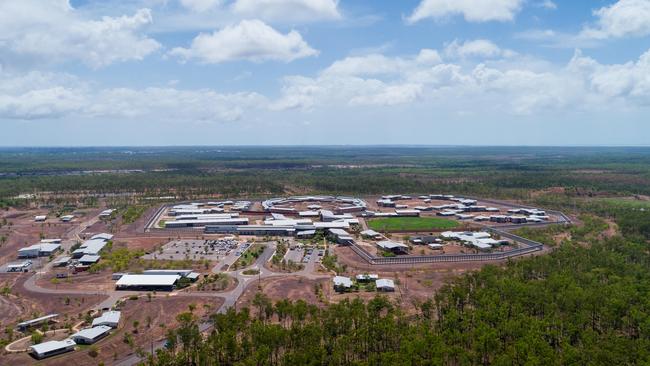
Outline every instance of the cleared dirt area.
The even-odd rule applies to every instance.
[[[52,271],[41,275],[36,279],[36,284],[41,287],[60,290],[63,289],[78,290],[95,291],[99,292],[104,291],[114,290],[116,281],[111,279],[112,270],[105,270],[95,273],[85,272],[81,272],[74,274],[69,274],[67,278],[56,278],[56,275],[62,273],[69,273],[64,269],[58,269],[60,270]]]
[[[34,318],[44,314],[56,313],[60,314],[59,320],[63,322],[67,319],[76,319],[83,314],[94,305],[107,298],[107,296],[94,294],[84,295],[46,294],[31,292],[24,289],[23,284],[30,274],[18,275],[4,275],[0,276],[0,285],[3,287],[10,287],[10,293],[0,296],[0,326],[4,327],[17,322],[21,319],[26,320]]]
[[[250,284],[237,302],[237,308],[248,307],[253,311],[254,306],[252,304],[255,294],[261,291],[270,298],[273,303],[285,299],[295,301],[301,299],[310,304],[323,305],[316,292],[316,288],[319,287],[325,290],[330,287],[331,279],[325,279],[313,280],[294,276],[296,277],[281,277],[264,279],[259,284],[256,280]]]
[[[139,348],[147,349],[151,343],[164,339],[167,329],[177,327],[176,315],[188,311],[191,303],[195,308],[193,313],[200,318],[212,313],[221,305],[222,299],[197,297],[164,297],[159,295],[150,302],[145,298],[134,300],[127,300],[122,308],[122,317],[119,328],[111,333],[111,335],[95,344],[98,353],[97,357],[91,357],[89,353],[90,347],[79,347],[76,351],[53,357],[39,362],[44,365],[95,365],[101,362],[107,365],[112,364],[117,358],[132,354]],[[26,353],[0,356],[0,364],[13,365],[24,365],[37,362]]]
[[[32,220],[34,216],[40,214],[44,214],[48,211],[19,211],[11,210],[4,213],[8,223],[0,228],[0,237],[4,237],[5,242],[0,244],[0,264],[17,260],[17,250],[23,247],[31,245],[39,242],[41,238],[61,238],[74,227],[75,223],[62,223],[56,219],[50,219],[44,223],[37,223]]]

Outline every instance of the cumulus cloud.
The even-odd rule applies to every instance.
[[[52,119],[72,116],[84,118],[144,118],[162,121],[190,122],[228,122],[240,119],[245,112],[261,108],[268,104],[265,97],[254,92],[220,93],[211,89],[184,90],[172,87],[155,87],[139,89],[131,88],[115,88],[95,89],[71,76],[63,74],[32,72],[22,75],[0,72],[0,119]]]
[[[402,73],[419,65],[431,65],[439,63],[442,61],[438,51],[431,49],[422,49],[417,55],[409,57],[388,57],[384,55],[376,53],[362,56],[353,56],[338,60],[324,70],[323,74],[338,75],[376,75]]]
[[[236,0],[232,6],[233,12],[240,15],[249,16],[262,19],[269,21],[297,21],[301,22],[308,21],[331,20],[341,19],[341,15],[338,9],[338,0]]]
[[[270,60],[288,62],[301,58],[317,55],[317,51],[308,45],[297,31],[292,30],[286,34],[281,33],[259,20],[243,20],[237,24],[226,27],[211,34],[200,33],[193,41],[189,48],[175,48],[169,53],[183,60],[195,59],[203,63],[220,63],[239,60],[245,60],[259,62]]]
[[[105,16],[100,19],[89,19],[71,7],[67,0],[20,0],[22,1],[0,1],[0,51],[8,55],[17,55],[31,57],[44,61],[60,61],[78,60],[93,68],[102,67],[116,62],[141,59],[162,47],[159,43],[143,33],[143,29],[153,21],[150,9],[140,9],[133,14],[116,17]]]
[[[527,115],[540,112],[570,110],[595,110],[620,103],[626,103],[635,108],[650,104],[650,51],[641,56],[638,61],[623,64],[603,65],[579,53],[562,68],[524,57],[512,59],[499,59],[487,62],[457,64],[436,59],[429,63],[418,63],[418,58],[429,51],[412,56],[393,57],[377,54],[361,57],[349,57],[335,62],[315,77],[295,76],[285,78],[281,97],[272,103],[271,107],[278,110],[295,109],[312,110],[331,107],[367,105],[386,106],[413,103],[421,103],[446,109],[455,103],[477,105],[483,105],[500,113]]]
[[[180,0],[181,5],[190,10],[197,12],[201,12],[209,10],[214,9],[221,4],[221,0]]]
[[[610,6],[606,6],[594,11],[594,15],[598,18],[596,24],[584,28],[580,35],[581,37],[599,39],[619,38],[631,36],[644,36],[650,34],[650,0],[620,0]]]
[[[484,0],[480,1],[470,0],[422,0],[415,10],[406,20],[410,23],[414,23],[429,18],[436,20],[440,20],[454,16],[462,15],[466,21],[470,22],[507,21],[512,21],[521,8],[524,0]]]
[[[557,4],[551,0],[543,0],[536,3],[535,2],[535,6],[550,10],[556,10],[557,8]]]
[[[445,55],[450,58],[459,58],[480,57],[484,58],[505,57],[510,57],[515,55],[514,51],[507,50],[503,50],[491,41],[483,39],[479,39],[475,40],[471,40],[460,43],[457,39],[446,45],[444,52]]]
[[[181,90],[174,88],[148,88],[142,89],[120,88],[113,88],[100,91],[93,98],[93,103],[83,111],[88,115],[95,117],[152,118],[152,116],[171,121],[212,122],[229,122],[239,120],[246,110],[251,110],[265,104],[265,98],[257,93],[247,92],[223,94],[210,89],[188,90]]]
[[[609,98],[616,98],[629,99],[635,102],[645,105],[650,105],[650,50],[648,50],[635,61],[622,64],[604,65],[591,58],[583,56],[581,52],[577,51],[569,65],[572,71],[583,76],[590,91],[595,92]]]

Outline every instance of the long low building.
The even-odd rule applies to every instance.
[[[328,229],[329,233],[334,237],[336,242],[339,244],[353,244],[354,240],[352,236],[346,231],[342,229],[332,228],[334,229]]]
[[[31,327],[38,326],[43,324],[48,323],[58,317],[59,315],[55,313],[56,314],[51,314],[40,317],[33,319],[21,322],[17,324],[17,328],[22,331],[23,331]]]
[[[31,269],[32,265],[33,264],[31,260],[24,260],[26,261],[11,263],[7,264],[6,269],[7,267],[7,272],[27,272]]]
[[[92,324],[93,327],[100,326],[108,326],[114,328],[118,327],[121,316],[121,311],[106,311],[99,317],[93,319]]]
[[[57,243],[47,243],[42,242],[26,247],[22,248],[18,250],[18,258],[28,258],[45,257],[50,256],[61,248],[61,244]]]
[[[176,287],[177,283],[181,276],[175,274],[165,275],[128,274],[124,274],[116,283],[116,290],[136,290],[159,291],[172,291]]]
[[[73,341],[78,344],[92,344],[105,337],[109,334],[112,328],[108,326],[104,325],[101,325],[90,328],[86,328],[70,336]]]
[[[30,353],[32,353],[36,359],[41,359],[64,353],[71,351],[73,351],[76,344],[72,339],[66,339],[61,341],[50,341],[30,346]]]
[[[100,251],[104,248],[113,237],[113,234],[101,233],[93,236],[88,240],[82,243],[80,247],[74,251],[72,253],[73,258],[80,258],[85,255],[92,255],[94,256],[99,255]]]
[[[392,252],[397,254],[406,253],[407,253],[408,249],[408,246],[404,244],[389,240],[385,240],[377,243],[377,246],[384,250]]]
[[[179,220],[169,221],[165,222],[165,228],[176,228],[199,227],[205,227],[211,225],[248,225],[249,221],[248,218],[242,218],[237,217],[233,218],[228,218],[206,219],[197,219]]]
[[[72,258],[69,256],[62,256],[53,261],[52,264],[55,267],[61,267],[65,266],[69,264]]]
[[[232,234],[245,235],[262,236],[266,235],[275,236],[290,236],[294,235],[296,231],[296,227],[284,226],[251,225],[209,225],[204,228],[206,234]]]
[[[211,214],[186,215],[179,215],[174,217],[174,221],[193,220],[204,220],[223,219],[227,219],[239,217],[239,213],[233,213]]]

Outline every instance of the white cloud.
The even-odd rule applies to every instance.
[[[430,63],[417,62],[418,56],[390,57],[376,53],[365,57],[349,57],[335,62],[315,77],[295,76],[285,78],[281,97],[272,103],[271,107],[278,110],[299,109],[310,111],[348,106],[371,105],[384,106],[414,103],[447,110],[456,106],[491,110],[499,114],[528,115],[561,111],[578,111],[615,110],[623,104],[635,109],[650,104],[650,50],[636,61],[623,64],[602,65],[591,59],[578,54],[564,67],[553,66],[549,63],[527,57],[515,56],[511,58],[503,58],[477,63],[466,62],[461,65],[442,62],[438,59]]]
[[[473,0],[422,0],[418,6],[407,19],[408,22],[414,23],[427,18],[432,18],[436,20],[444,19],[453,16],[462,15],[466,21],[470,22],[505,21],[512,21],[521,8],[523,0],[483,0],[479,1]]]
[[[181,5],[190,10],[197,12],[201,12],[209,10],[214,9],[221,4],[221,0],[180,0]]]
[[[557,8],[557,4],[551,0],[543,0],[535,4],[537,6],[545,9],[552,10],[556,10]]]
[[[240,60],[247,60],[255,62],[260,62],[269,60],[289,62],[299,58],[317,55],[318,51],[312,48],[305,42],[297,31],[293,30],[286,34],[281,33],[259,20],[244,20],[235,25],[228,26],[211,34],[200,33],[193,41],[190,48],[174,48],[169,54],[177,56],[183,60],[196,59],[204,63],[219,63]]]
[[[151,10],[142,8],[130,16],[109,17],[105,16],[100,19],[89,19],[71,7],[67,0],[20,0],[22,1],[0,1],[0,52],[10,55],[25,56],[48,62],[59,62],[73,60],[78,60],[94,68],[102,67],[116,62],[132,60],[140,60],[160,48],[159,43],[143,34],[142,30],[152,22]]]
[[[439,63],[442,61],[440,56],[436,50],[428,49],[422,49],[418,55],[404,58],[400,57],[388,57],[377,53],[361,56],[355,56],[347,57],[341,60],[337,60],[323,71],[324,74],[337,75],[376,75],[402,73],[419,65],[431,65]]]
[[[445,46],[444,55],[450,58],[458,58],[481,57],[485,58],[506,57],[510,57],[515,55],[514,51],[507,50],[503,50],[491,41],[483,39],[478,39],[476,40],[472,40],[459,43],[457,39]]]
[[[585,27],[580,34],[581,37],[586,38],[600,39],[619,38],[633,36],[644,36],[650,34],[650,0],[620,0],[613,4],[594,11],[594,15],[598,18],[596,25]]]
[[[0,116],[4,118],[13,119],[22,119],[57,118],[79,110],[83,105],[84,101],[82,96],[78,95],[74,90],[67,89],[63,87],[51,87],[53,88],[31,90],[22,94],[14,95],[0,95]]]
[[[263,19],[269,21],[282,21],[286,22],[297,21],[301,22],[308,21],[331,20],[341,19],[341,15],[338,9],[338,0],[236,0],[232,6],[233,12],[240,15],[249,16]]]
[[[650,105],[650,50],[648,50],[635,61],[622,64],[603,65],[591,58],[583,56],[581,52],[576,53],[569,66],[576,73],[583,75],[586,84],[590,90],[608,98],[617,98],[628,99],[634,102],[644,105]]]
[[[265,107],[268,103],[265,97],[254,92],[220,93],[211,89],[184,90],[173,87],[153,87],[141,89],[127,88],[117,88],[95,89],[71,76],[63,74],[32,72],[22,75],[11,74],[0,71],[0,119],[51,119],[68,117],[83,118],[115,118],[132,119],[139,118],[159,121],[182,122],[228,122],[240,119],[246,111],[251,111]]]
[[[166,88],[147,88],[143,89],[117,88],[103,90],[93,96],[93,103],[84,111],[88,116],[137,118],[150,118],[154,116],[164,120],[181,122],[185,121],[198,122],[229,122],[239,120],[243,115],[245,111],[255,109],[266,104],[265,98],[259,94],[246,92],[223,94],[210,89],[190,90],[183,90],[170,87]]]

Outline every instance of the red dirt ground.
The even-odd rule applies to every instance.
[[[273,303],[283,299],[296,300],[301,299],[310,304],[323,305],[315,292],[315,288],[316,284],[320,283],[323,290],[326,290],[331,280],[327,279],[317,280],[312,280],[304,278],[294,277],[279,277],[263,279],[261,283],[262,292],[268,296]],[[240,298],[237,302],[237,309],[248,306],[252,312],[254,307],[252,304],[255,294],[259,291],[258,282],[254,280],[246,289]]]
[[[163,339],[168,328],[176,327],[176,315],[182,312],[188,311],[190,303],[196,305],[194,312],[199,318],[211,313],[221,305],[222,300],[213,298],[175,297],[164,297],[160,294],[150,302],[144,298],[136,300],[127,300],[122,309],[122,317],[119,328],[106,338],[95,344],[98,351],[98,356],[94,358],[89,355],[89,348],[85,347],[72,352],[50,358],[39,362],[44,365],[93,365],[103,362],[107,365],[113,364],[116,354],[122,357],[134,353],[138,347],[145,349],[152,343]],[[35,360],[25,353],[0,356],[0,364],[13,365],[22,365],[35,363]],[[124,340],[124,334],[131,334],[135,345],[132,349]],[[134,321],[138,321],[138,332],[134,333]]]
[[[20,319],[27,319],[46,314],[53,313],[57,313],[61,314],[60,319],[62,320],[68,317],[76,319],[80,314],[84,314],[90,308],[106,298],[106,296],[100,295],[76,295],[54,294],[45,294],[30,292],[23,288],[24,281],[32,274],[6,274],[0,276],[0,283],[2,287],[7,286],[11,288],[10,294],[0,296],[0,304],[2,304],[0,314],[0,325],[5,326],[8,324],[17,322]],[[66,306],[66,298],[69,298],[69,304]]]

